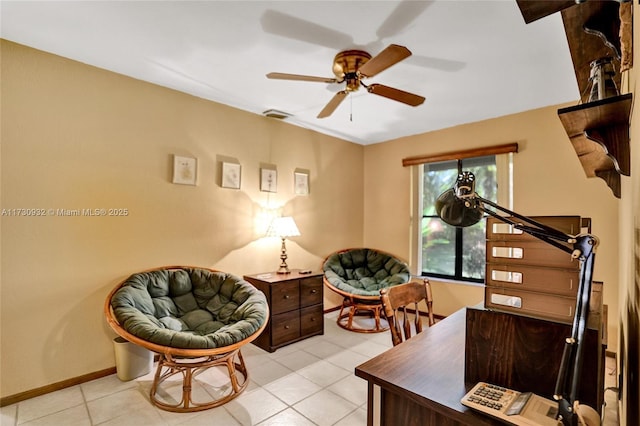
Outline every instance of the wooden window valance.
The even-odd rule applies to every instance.
[[[487,147],[476,148],[460,151],[455,151],[443,153],[417,156],[404,158],[401,163],[404,167],[429,163],[477,157],[502,154],[514,152],[518,153],[518,146],[517,142],[512,143]]]

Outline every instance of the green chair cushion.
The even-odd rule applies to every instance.
[[[391,255],[372,249],[361,248],[352,249],[332,254],[325,261],[323,268],[326,280],[335,287],[350,294],[365,296],[379,296],[380,289],[408,282],[410,278],[410,272],[407,264]]]
[[[267,321],[268,307],[264,294],[249,283],[238,277],[227,273],[195,268],[178,268],[157,270],[134,274],[128,278],[112,297],[111,304],[116,319],[125,330],[139,338],[163,346],[188,349],[207,349],[225,347],[244,340],[256,332]]]

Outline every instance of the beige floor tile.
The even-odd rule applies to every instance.
[[[341,397],[359,406],[364,405],[367,401],[367,382],[364,380],[354,375],[349,375],[326,388]]]
[[[343,347],[337,345],[327,341],[324,339],[322,340],[317,340],[314,344],[306,346],[303,350],[319,358],[325,359],[325,358],[334,354],[344,349]]]
[[[255,425],[280,412],[286,409],[287,405],[265,390],[260,388],[252,392],[246,392],[224,406],[241,425],[246,426]]]
[[[370,357],[357,353],[347,349],[345,349],[325,358],[325,360],[346,370],[353,374],[356,367],[370,359]]]
[[[271,417],[263,422],[259,423],[259,426],[315,426],[315,424],[293,409],[289,408]]]
[[[326,337],[327,341],[331,342],[343,348],[348,348],[366,341],[368,337],[371,333],[367,334],[363,333],[352,332],[345,330],[339,329],[337,332],[329,334]]]
[[[84,399],[79,385],[71,387],[23,401],[18,404],[18,424],[20,424],[68,409],[74,407],[84,404]]]
[[[100,426],[163,426],[166,424],[155,410],[142,409],[136,411],[124,413],[116,413],[116,415],[102,423],[99,423]]]
[[[330,385],[351,374],[350,372],[326,361],[321,361],[297,371],[299,374],[320,386],[325,387]]]
[[[147,397],[143,396],[141,390],[137,388],[131,388],[88,402],[87,405],[93,424],[99,424],[117,418],[123,419],[130,415],[146,415],[160,422],[161,419],[154,406],[152,406]]]
[[[367,418],[366,409],[359,408],[344,418],[337,422],[334,426],[361,426],[366,425]]]
[[[264,388],[287,404],[292,405],[301,400],[321,390],[323,388],[318,385],[303,377],[296,373],[292,373],[274,382],[267,384]]]
[[[12,404],[4,407],[0,407],[0,426],[12,426],[16,424],[17,420],[17,410],[18,404]]]
[[[167,413],[174,415],[176,420],[184,419],[183,421],[177,422],[173,422],[173,418],[169,423],[171,425],[198,426],[240,426],[241,424],[223,407],[218,407],[213,409],[200,412],[190,413]]]
[[[388,344],[382,344],[372,341],[366,341],[356,345],[350,348],[351,351],[361,354],[365,356],[369,359],[374,357],[384,352],[392,347],[390,333],[387,337],[389,341]]]
[[[106,377],[100,378],[80,385],[86,401],[89,401],[97,399],[125,389],[134,388],[138,388],[138,382],[134,380],[128,381],[122,381],[115,375],[111,375]]]
[[[66,409],[62,411],[39,418],[25,423],[21,423],[21,426],[91,426],[91,421],[86,406],[83,404],[78,406]]]
[[[283,365],[293,371],[296,371],[301,369],[312,365],[322,360],[321,359],[305,351],[300,350],[275,358],[273,360]]]
[[[358,408],[356,405],[327,390],[323,390],[294,405],[293,408],[315,423],[320,426],[330,426],[345,417]]]
[[[256,368],[249,369],[250,379],[259,385],[264,386],[285,376],[291,373],[293,371],[272,360],[264,363]]]

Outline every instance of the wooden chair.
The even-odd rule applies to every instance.
[[[422,332],[422,322],[424,315],[419,309],[419,303],[424,301],[428,310],[428,325],[432,326],[435,322],[432,310],[433,299],[429,280],[425,278],[422,283],[414,281],[404,284],[382,289],[380,291],[383,310],[388,322],[392,337],[392,341],[394,346],[398,345],[412,336],[412,329],[416,334]]]

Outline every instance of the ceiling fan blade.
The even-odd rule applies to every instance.
[[[393,44],[391,44],[377,55],[372,58],[362,66],[359,68],[359,72],[362,76],[371,77],[399,62],[413,54],[406,47]]]
[[[419,105],[423,103],[425,99],[424,97],[387,86],[379,84],[372,84],[368,86],[365,86],[368,92],[394,100],[414,107]]]
[[[335,78],[324,77],[308,76],[304,75],[281,73],[273,72],[266,75],[267,78],[272,79],[292,80],[301,81],[319,82],[328,83],[336,83],[338,80]]]
[[[317,118],[324,118],[330,116],[340,104],[344,100],[348,94],[348,91],[343,90],[335,94],[334,96],[318,115]]]

